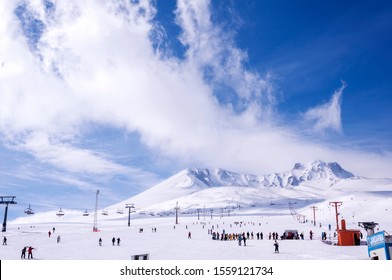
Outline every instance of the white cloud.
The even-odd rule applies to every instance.
[[[27,152],[39,160],[66,172],[108,175],[124,174],[140,179],[154,176],[136,167],[125,166],[112,159],[109,153],[101,153],[88,148],[78,148],[78,139],[84,138],[92,126],[107,126],[133,133],[138,133],[143,144],[151,148],[153,153],[187,165],[192,163],[227,168],[240,171],[266,174],[290,168],[296,161],[308,161],[316,159],[335,160],[343,159],[347,162],[353,163],[359,159],[367,159],[384,172],[385,162],[392,162],[390,155],[370,155],[360,152],[339,150],[306,140],[292,128],[275,126],[265,115],[273,117],[273,91],[269,82],[243,66],[247,58],[246,53],[236,47],[232,36],[211,22],[209,1],[179,1],[175,19],[182,29],[181,41],[187,48],[186,59],[182,61],[175,57],[163,56],[154,49],[151,34],[156,26],[153,22],[155,10],[148,1],[139,1],[138,5],[127,1],[56,1],[56,10],[49,16],[42,12],[42,2],[36,1],[31,7],[46,25],[36,51],[31,51],[13,13],[14,6],[8,1],[1,1],[0,42],[0,129],[6,143],[14,145],[14,149]],[[341,130],[340,105],[342,86],[329,103],[311,110],[307,113],[318,129]],[[234,91],[246,110],[239,114],[229,106],[219,104],[214,93],[216,83],[223,83]],[[212,68],[213,81],[203,79],[206,66]]]
[[[324,104],[318,106],[314,108],[308,110],[304,115],[304,119],[312,123],[313,125],[313,129],[318,132],[331,131],[342,132],[341,113],[341,107],[343,90],[345,89],[346,83],[342,81],[342,86],[337,90],[334,93],[330,101]]]
[[[271,85],[266,78],[261,78],[258,73],[252,72],[246,69],[244,65],[248,58],[247,53],[235,46],[234,39],[234,34],[227,30],[223,30],[220,26],[212,22],[211,15],[210,4],[209,0],[198,1],[182,0],[177,1],[176,20],[177,24],[181,27],[182,31],[180,38],[183,45],[187,47],[186,55],[188,60],[202,71],[206,71],[211,79],[213,83],[223,84],[233,89],[236,96],[235,101],[231,105],[235,106],[241,104],[245,110],[251,108],[253,103],[262,108],[258,113],[257,117],[262,118],[267,116],[271,111],[271,106],[274,105],[274,96],[271,91]]]

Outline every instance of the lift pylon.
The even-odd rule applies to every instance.
[[[0,204],[6,204],[6,206],[5,210],[4,219],[2,227],[2,232],[6,232],[6,226],[8,210],[8,205],[11,204],[16,204],[18,203],[13,200],[17,197],[15,196],[0,196]]]

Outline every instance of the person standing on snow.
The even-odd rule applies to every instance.
[[[247,238],[245,235],[245,234],[244,232],[242,237],[243,237],[244,246],[246,246],[246,242]]]
[[[33,249],[36,249],[31,246],[29,246],[28,251],[28,259],[33,259],[33,254],[32,253]]]
[[[275,253],[279,253],[279,243],[277,241],[276,239],[273,245],[275,248]]]
[[[113,247],[115,244],[115,236],[114,238],[113,236],[112,241]]]
[[[27,247],[24,247],[22,250],[21,259],[25,259],[25,255],[26,253]]]
[[[117,246],[121,245],[120,244],[120,238],[117,238]]]
[[[4,236],[2,245],[7,245],[7,240],[6,236]]]
[[[102,240],[103,239],[99,238],[99,246],[102,246]]]

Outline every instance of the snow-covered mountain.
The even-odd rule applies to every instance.
[[[342,179],[346,179],[355,177],[353,174],[345,170],[336,162],[328,163],[320,161],[316,161],[306,165],[297,162],[292,170],[282,173],[275,173],[263,176],[242,174],[236,173],[221,169],[204,169],[190,168],[185,171],[187,177],[192,178],[193,185],[208,187],[233,186],[260,187],[280,187],[297,186],[302,183],[311,182],[317,182],[325,184],[327,186],[331,186]]]
[[[334,187],[342,181],[363,179],[345,170],[336,162],[327,163],[322,161],[315,161],[308,164],[296,163],[292,170],[281,173],[275,173],[268,175],[261,175],[241,174],[222,169],[211,169],[189,168],[180,172],[157,185],[133,197],[112,206],[113,209],[120,208],[129,203],[135,204],[136,208],[143,212],[151,212],[158,213],[172,211],[178,201],[184,211],[193,211],[199,208],[215,209],[240,207],[251,208],[257,207],[268,208],[273,211],[273,206],[283,205],[287,208],[288,202],[300,206],[322,201],[328,193],[333,193]]]
[[[309,206],[316,205],[328,207],[328,201],[345,201],[345,205],[353,209],[367,209],[368,213],[376,204],[382,208],[373,210],[378,213],[375,217],[383,217],[385,209],[390,208],[381,206],[381,202],[386,205],[392,203],[392,179],[371,179],[357,176],[343,169],[338,163],[330,162],[315,161],[308,164],[297,163],[291,170],[285,172],[266,175],[258,175],[242,174],[220,169],[189,168],[180,172],[143,192],[100,210],[99,214],[105,212],[109,215],[99,215],[100,220],[124,219],[126,215],[117,213],[121,208],[124,213],[126,204],[134,204],[136,211],[134,218],[140,214],[163,215],[175,214],[174,206],[178,205],[182,214],[194,213],[199,209],[204,209],[204,212],[220,215],[232,213],[237,214],[273,215],[288,214],[295,212],[301,213],[309,211]],[[39,213],[31,217],[18,218],[17,222],[50,221],[56,216],[56,211],[44,213]],[[60,220],[79,220],[81,216],[84,220],[92,219],[93,213],[87,218],[82,216],[82,211],[65,210],[68,214]]]

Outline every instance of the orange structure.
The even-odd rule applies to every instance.
[[[344,219],[342,219],[341,222],[341,228],[342,229],[338,230],[338,246],[351,246],[360,245],[360,230],[347,230],[346,228],[346,224]]]

